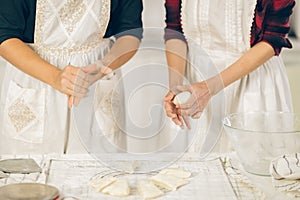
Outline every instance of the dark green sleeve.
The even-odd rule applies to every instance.
[[[142,13],[143,7],[142,0],[111,0],[111,11],[109,24],[106,32],[105,37],[109,37],[114,35],[116,38],[126,35],[131,35],[136,37],[140,39],[142,38]]]
[[[11,38],[18,38],[27,43],[34,43],[34,32],[35,18],[36,0],[0,0],[1,9],[0,10],[0,45],[4,41]]]

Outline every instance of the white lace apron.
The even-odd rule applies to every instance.
[[[190,63],[187,68],[187,77],[191,83],[204,80],[214,75],[223,70],[242,56],[244,52],[250,48],[250,32],[254,16],[256,0],[182,0],[182,21],[184,33],[188,41],[189,49],[189,59]],[[222,119],[226,113],[253,111],[292,111],[292,104],[288,80],[282,60],[280,56],[274,56],[255,71],[232,84],[213,98],[200,118],[200,126],[199,130],[194,138],[189,138],[189,143],[194,142],[189,151],[205,153],[209,151],[219,137],[219,133],[222,133]],[[221,139],[221,150],[228,150],[228,141],[222,134]]]
[[[83,150],[82,146],[73,126],[70,119],[70,111],[67,107],[67,96],[55,90],[49,86],[25,74],[9,64],[8,64],[1,91],[1,114],[0,119],[1,125],[0,154],[9,153],[19,154],[30,153],[47,153],[51,152],[62,153],[67,150],[71,152],[79,149]],[[69,64],[76,66],[85,66],[92,63],[101,58],[108,52],[111,45],[111,39],[103,39],[108,24],[110,12],[110,0],[37,0],[35,32],[34,44],[30,45],[41,57],[50,63],[62,69]]]

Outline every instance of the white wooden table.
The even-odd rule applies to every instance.
[[[189,184],[180,188],[174,192],[167,192],[161,199],[198,199],[228,199],[232,200],[237,199],[289,199],[286,195],[275,190],[272,185],[270,177],[264,177],[252,175],[244,172],[236,158],[236,154],[232,153],[219,156],[214,155],[201,161],[197,160],[193,155],[188,155],[173,163],[172,166],[185,168],[193,173]],[[9,174],[8,178],[0,179],[0,185],[4,185],[12,183],[29,182],[45,183],[57,187],[63,196],[72,196],[81,199],[121,199],[101,194],[93,189],[88,183],[91,178],[97,174],[103,173],[108,170],[116,171],[105,165],[109,164],[109,160],[106,162],[100,162],[89,155],[69,155],[46,155],[24,156],[13,156],[9,155],[0,157],[1,159],[16,158],[33,158],[42,167],[42,173],[36,173],[23,175],[21,174]],[[132,190],[130,196],[123,199],[142,199],[137,193],[135,186],[140,179],[145,179],[151,175],[140,173],[127,174],[117,173],[117,176],[128,180]],[[115,154],[106,156],[112,161],[116,161],[125,164],[136,162],[133,155],[119,154]],[[153,160],[149,159],[147,161],[139,160],[144,165],[151,165],[155,166],[155,162],[160,163],[164,161],[170,154],[160,154],[157,156],[153,156]]]

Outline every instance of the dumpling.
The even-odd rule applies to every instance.
[[[138,190],[141,196],[145,199],[150,199],[159,197],[163,195],[164,193],[157,187],[151,182],[147,181],[140,181],[138,186]]]
[[[175,176],[164,174],[157,174],[157,175],[150,177],[150,180],[156,185],[165,189],[169,190],[174,191],[181,186],[185,185],[189,183],[189,181],[181,178],[179,178]]]
[[[163,170],[159,172],[159,174],[163,174],[175,176],[179,178],[189,178],[191,176],[191,172],[178,168],[166,168],[168,169],[163,169]]]
[[[123,197],[128,196],[130,193],[130,189],[127,181],[125,180],[117,180],[111,184],[103,189],[102,192],[103,193],[114,196]]]

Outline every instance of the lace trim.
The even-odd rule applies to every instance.
[[[86,5],[83,2],[83,0],[67,0],[67,1],[64,5],[58,12],[59,18],[60,16],[61,21],[64,26],[66,30],[69,34],[73,32],[76,27],[76,26],[80,20],[84,15],[87,9]]]
[[[99,45],[103,40],[104,39],[100,39],[97,41],[92,43],[79,46],[69,47],[54,48],[52,47],[43,47],[39,45],[31,44],[28,45],[37,53],[37,54],[47,56],[52,56],[56,57],[61,56],[70,56],[76,54],[82,54],[93,51],[93,50],[99,46]]]
[[[225,5],[225,26],[226,44],[226,50],[227,52],[231,52],[233,51],[232,47],[237,48],[236,41],[239,38],[235,38],[238,36],[237,25],[236,20],[240,20],[235,17],[237,17],[235,11],[234,4],[238,4],[236,3],[240,0],[236,0],[236,2],[233,1],[235,0],[226,0]]]
[[[25,103],[24,99],[20,98],[18,98],[8,109],[8,115],[17,133],[23,130],[26,127],[33,121],[37,118],[26,103]]]
[[[256,0],[249,0],[245,2],[249,3],[248,4],[249,11],[248,16],[247,26],[248,28],[247,32],[248,34],[248,38],[247,38],[248,40],[246,46],[247,44],[247,49],[250,49],[251,45],[251,31],[252,27],[255,17],[255,13],[257,2]]]

